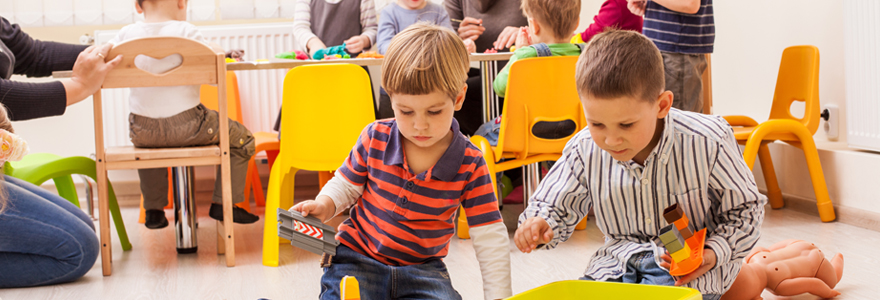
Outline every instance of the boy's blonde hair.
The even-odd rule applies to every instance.
[[[582,96],[601,99],[613,99],[626,96],[653,102],[665,88],[665,74],[662,56],[655,44],[642,34],[633,31],[621,30],[610,30],[594,36],[579,57],[576,68],[576,80],[578,92]]]
[[[393,37],[388,48],[382,68],[382,86],[390,97],[396,94],[415,95],[424,95],[439,91],[447,94],[454,100],[466,83],[469,64],[467,50],[459,36],[449,29],[424,22],[420,22],[410,26]]]
[[[549,27],[554,36],[561,39],[571,37],[578,24],[581,4],[581,0],[521,0],[521,6],[524,16],[532,18],[545,26]]]

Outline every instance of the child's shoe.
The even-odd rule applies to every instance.
[[[150,209],[145,211],[145,227],[152,229],[158,229],[162,228],[167,227],[169,223],[168,222],[164,210],[158,210]]]
[[[241,224],[250,224],[255,222],[259,220],[259,217],[246,211],[246,210],[237,206],[233,206],[233,222]],[[223,212],[222,205],[214,203],[212,203],[210,208],[209,215],[212,218],[219,221],[223,221]]]

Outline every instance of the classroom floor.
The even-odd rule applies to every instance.
[[[100,258],[88,274],[75,282],[53,286],[15,289],[0,289],[0,298],[7,300],[16,299],[267,299],[316,299],[320,291],[319,281],[322,271],[318,266],[319,256],[287,245],[281,249],[281,267],[262,267],[261,256],[263,221],[250,225],[236,225],[236,267],[227,268],[223,257],[216,254],[216,222],[207,216],[209,193],[199,193],[199,248],[196,254],[176,254],[173,225],[160,230],[149,230],[138,223],[138,208],[123,208],[122,212],[133,247],[131,251],[123,252],[113,232],[113,275],[103,277]],[[880,269],[879,253],[880,233],[840,223],[821,223],[817,217],[789,210],[768,210],[760,245],[765,247],[784,239],[794,238],[815,242],[828,256],[843,251],[845,259],[844,276],[836,289],[843,294],[836,299],[880,299],[880,285],[876,284]],[[591,255],[604,241],[592,219],[586,230],[575,233],[571,239],[554,250],[523,254],[510,244],[514,294],[552,282],[580,277]],[[482,299],[481,278],[471,242],[454,237],[446,261],[455,287],[465,299]],[[514,228],[516,219],[523,205],[504,205],[503,214],[509,228]],[[776,297],[764,291],[764,299],[789,299]],[[812,296],[798,296],[790,299],[818,299]],[[169,221],[173,222],[173,211],[166,210]],[[257,212],[263,215],[261,206]]]

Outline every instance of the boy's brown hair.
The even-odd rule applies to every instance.
[[[610,30],[594,36],[579,57],[576,69],[576,80],[578,92],[581,96],[603,99],[613,99],[626,96],[638,98],[647,101],[655,101],[665,88],[665,77],[663,61],[660,52],[653,42],[643,35],[637,32],[622,30]]]
[[[415,95],[424,95],[439,91],[444,92],[454,100],[466,83],[469,64],[467,51],[461,39],[449,29],[427,23],[421,22],[412,25],[394,36],[390,43],[386,53],[382,67],[382,86],[390,97],[396,94]]]
[[[581,0],[521,0],[521,8],[525,16],[532,18],[548,28],[544,30],[550,30],[555,37],[562,39],[571,37],[578,24],[581,4]]]

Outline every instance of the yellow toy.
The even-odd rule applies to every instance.
[[[676,203],[668,207],[664,211],[664,217],[669,224],[660,230],[660,238],[673,260],[670,266],[670,274],[676,276],[681,276],[686,275],[694,271],[701,265],[703,256],[703,249],[705,245],[706,228],[702,229],[695,234],[693,232],[693,228],[689,223],[688,217],[684,214],[680,206]]]
[[[359,286],[358,282],[356,278],[352,276],[345,276],[340,283],[340,300],[359,300],[361,299],[359,290]]]

